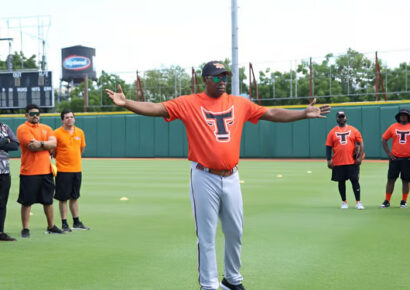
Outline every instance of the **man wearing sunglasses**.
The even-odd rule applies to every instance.
[[[52,130],[49,126],[39,123],[40,117],[40,111],[38,106],[34,104],[29,104],[25,110],[26,122],[18,127],[17,132],[17,137],[20,143],[21,152],[20,183],[20,187],[18,201],[21,205],[21,215],[23,228],[21,234],[21,238],[30,238],[29,226],[30,212],[32,204],[39,203],[43,205],[48,225],[46,232],[50,234],[60,234],[65,233],[54,224],[53,207],[54,179],[51,172],[50,151],[56,147],[56,139]]]
[[[137,102],[126,99],[119,85],[117,93],[107,89],[106,92],[115,104],[141,115],[162,117],[168,122],[179,119],[184,123],[187,133],[189,147],[188,158],[191,162],[191,202],[196,225],[198,241],[198,256],[199,282],[202,289],[216,289],[220,286],[224,289],[245,289],[242,283],[243,279],[239,271],[241,265],[240,256],[242,239],[243,219],[243,206],[237,165],[239,161],[240,143],[244,122],[249,121],[256,124],[260,120],[266,120],[274,122],[289,122],[309,118],[326,118],[322,115],[330,112],[330,106],[314,107],[314,102],[304,110],[290,110],[275,108],[268,109],[257,105],[244,98],[230,95],[226,93],[227,78],[231,74],[221,62],[211,61],[206,64],[202,71],[202,79],[205,85],[205,92],[180,97],[161,103]],[[225,237],[225,261],[224,278],[219,285],[215,247],[215,239],[219,217]]]
[[[11,183],[10,173],[9,156],[9,151],[14,151],[18,149],[18,140],[12,130],[4,123],[0,122],[0,241],[16,241],[16,239],[11,237],[4,232],[4,227],[6,215],[6,208],[8,200]]]
[[[346,180],[350,180],[351,182],[356,201],[355,209],[363,210],[364,206],[360,200],[359,167],[363,158],[364,147],[361,133],[354,127],[347,124],[347,118],[344,111],[340,111],[336,113],[336,121],[338,125],[333,128],[328,134],[326,142],[326,153],[328,165],[328,168],[332,170],[332,175],[331,180],[338,182],[339,193],[342,201],[341,209],[348,209],[348,204],[346,200]],[[332,158],[332,150],[334,154]],[[356,152],[356,147],[359,150]]]

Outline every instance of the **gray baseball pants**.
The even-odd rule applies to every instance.
[[[216,232],[219,218],[221,221],[222,228],[225,238],[224,265],[224,276],[232,285],[240,284],[243,278],[239,272],[241,265],[240,257],[243,226],[243,205],[239,179],[239,175],[236,168],[233,174],[227,177],[219,176],[196,168],[197,163],[192,161],[191,168],[191,179],[190,186],[191,202],[196,225],[196,232],[198,239],[198,258],[199,282],[203,290],[215,290],[219,289],[215,243]]]

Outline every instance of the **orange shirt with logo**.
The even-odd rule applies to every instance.
[[[386,141],[393,137],[392,144],[392,149],[391,151],[394,156],[399,157],[410,157],[410,123],[403,125],[399,123],[394,123],[388,128],[382,136],[382,138]]]
[[[256,124],[261,116],[265,113],[267,109],[261,106],[255,104],[245,98],[229,95],[225,93],[218,98],[212,98],[204,93],[181,96],[175,99],[162,103],[168,111],[169,118],[164,120],[169,122],[179,118],[185,124],[189,146],[188,153],[188,159],[199,163],[208,168],[219,170],[229,170],[233,168],[238,164],[239,158],[241,137],[244,123],[248,121]]]
[[[84,133],[80,128],[74,127],[73,132],[66,131],[62,126],[54,131],[57,140],[56,155],[56,164],[58,172],[82,172],[81,161],[81,151],[86,145]]]
[[[353,156],[355,147],[355,143],[359,143],[363,142],[362,135],[355,127],[348,125],[344,127],[335,126],[328,134],[326,142],[326,146],[329,146],[333,148],[333,156],[332,161],[334,166],[351,165],[355,163]]]
[[[48,150],[37,151],[33,152],[28,149],[27,146],[32,139],[39,141],[48,141],[50,136],[54,136],[53,131],[49,126],[42,124],[33,124],[26,121],[26,122],[18,127],[17,132],[17,137],[19,141],[22,154],[21,155],[21,160],[20,175],[38,175],[49,174],[51,173],[50,164],[50,154]]]

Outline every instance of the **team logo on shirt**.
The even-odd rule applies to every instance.
[[[230,142],[230,132],[229,127],[233,124],[234,120],[234,105],[227,110],[222,112],[212,112],[207,110],[202,107],[201,108],[204,118],[206,122],[209,126],[213,127],[215,136],[218,142]]]
[[[347,139],[350,135],[351,134],[351,130],[350,130],[346,132],[335,132],[336,137],[339,139],[341,145],[346,145],[347,143]]]
[[[396,129],[396,135],[399,136],[399,144],[406,144],[407,135],[408,136],[410,135],[410,131],[404,131]]]

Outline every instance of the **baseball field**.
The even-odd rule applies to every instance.
[[[20,207],[17,203],[19,159],[11,160],[12,180],[5,231],[19,240],[14,243],[0,243],[0,289],[90,289],[185,290],[198,289],[196,237],[189,195],[189,162],[185,160],[131,160],[87,159],[83,161],[83,183],[80,204],[80,218],[91,230],[74,232],[63,235],[45,235],[46,222],[41,205],[33,205],[30,223],[31,239],[21,239]],[[400,209],[401,181],[397,183],[392,199],[392,207],[388,209],[377,208],[384,199],[387,166],[385,162],[364,162],[361,168],[362,201],[366,209],[362,211],[355,210],[351,185],[347,183],[348,210],[341,210],[337,184],[330,181],[330,172],[324,161],[241,160],[239,169],[243,195],[245,218],[242,257],[242,272],[246,289],[254,290],[269,289],[303,290],[332,289],[409,289],[410,281],[407,271],[410,255],[408,250],[410,209]],[[223,275],[223,234],[218,228],[217,245],[219,276]],[[57,203],[54,209],[56,224],[61,226]]]

